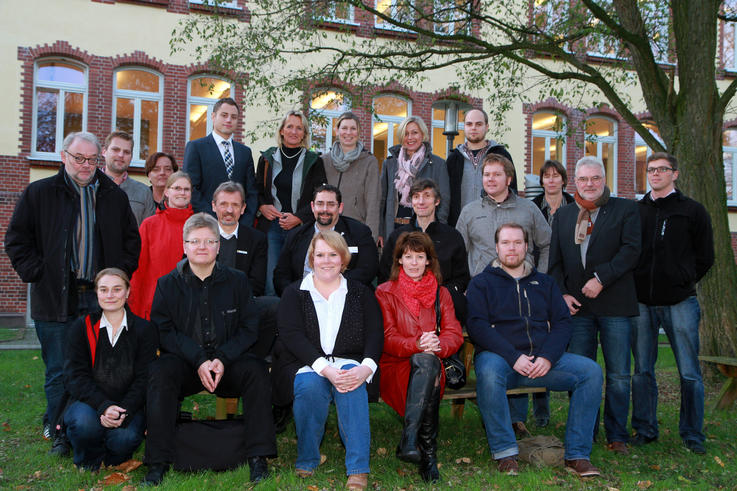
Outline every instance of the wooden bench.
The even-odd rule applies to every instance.
[[[708,363],[712,363],[716,365],[718,369],[727,379],[722,387],[715,406],[714,410],[727,410],[737,399],[737,358],[713,356],[698,356],[699,360]]]

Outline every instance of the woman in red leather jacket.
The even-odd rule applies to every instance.
[[[393,261],[390,279],[377,288],[376,295],[382,310],[385,336],[383,353],[380,362],[380,389],[382,399],[404,417],[404,426],[396,454],[400,460],[420,464],[420,475],[425,482],[436,482],[440,479],[436,459],[438,426],[438,411],[445,381],[442,359],[458,351],[463,341],[461,326],[456,318],[450,293],[442,286],[438,261],[431,238],[422,232],[411,232],[400,235],[393,253]],[[436,301],[441,315],[439,336],[436,333]]]

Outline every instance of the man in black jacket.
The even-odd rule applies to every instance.
[[[468,266],[467,253],[463,237],[455,228],[437,221],[435,212],[441,200],[440,191],[436,183],[430,179],[421,179],[413,183],[410,190],[414,216],[410,223],[395,229],[387,240],[383,249],[378,271],[378,284],[388,281],[391,270],[394,246],[402,233],[417,231],[425,232],[432,240],[439,262],[444,286],[451,292],[457,319],[465,325],[466,311],[466,304],[465,293],[470,277]]]
[[[131,210],[127,195],[97,167],[101,148],[98,139],[90,132],[70,133],[63,141],[61,159],[63,164],[56,175],[29,184],[18,201],[5,237],[5,250],[22,281],[31,283],[31,316],[34,320],[46,367],[45,382],[47,408],[44,418],[44,436],[48,438],[53,430],[53,419],[57,417],[64,392],[63,379],[63,345],[69,325],[78,317],[99,309],[93,287],[94,276],[103,268],[116,267],[131,275],[137,266],[141,243],[136,220]],[[63,438],[55,438],[51,453],[63,455],[70,449]]]
[[[246,208],[245,191],[241,184],[231,181],[226,181],[218,186],[213,195],[212,208],[217,217],[220,235],[220,247],[217,260],[222,265],[234,268],[247,274],[259,316],[259,333],[258,340],[251,350],[252,353],[264,358],[270,353],[276,334],[276,311],[280,299],[275,296],[264,296],[266,276],[267,252],[268,247],[266,234],[249,226],[238,223]]]
[[[309,271],[307,260],[307,252],[313,236],[320,230],[333,230],[341,234],[348,244],[351,255],[351,261],[343,275],[348,279],[356,280],[370,286],[376,274],[378,253],[369,227],[351,218],[341,216],[343,208],[342,195],[339,189],[332,185],[324,184],[314,190],[311,206],[315,219],[315,223],[306,223],[291,231],[287,237],[274,272],[274,284],[277,294],[281,295],[288,285],[303,278]]]
[[[638,315],[638,311],[633,272],[639,258],[641,243],[640,219],[635,202],[626,199],[610,197],[605,178],[605,169],[602,162],[594,157],[584,157],[577,162],[575,172],[576,193],[575,202],[561,208],[555,213],[550,249],[549,272],[556,280],[571,314],[572,335],[568,351],[596,360],[597,348],[600,341],[605,361],[606,383],[604,425],[610,450],[623,454],[629,453],[626,445],[630,437],[627,429],[630,389],[630,363],[631,317]]]
[[[642,234],[642,253],[634,275],[639,305],[639,316],[634,324],[632,346],[635,363],[635,372],[632,379],[632,428],[636,432],[632,440],[632,445],[642,445],[655,441],[658,437],[657,404],[657,386],[654,369],[658,353],[658,331],[661,326],[668,336],[678,367],[681,388],[680,435],[686,447],[696,454],[705,454],[703,426],[704,406],[704,387],[698,359],[700,310],[695,286],[713,265],[714,253],[711,220],[704,207],[675,188],[674,184],[678,176],[678,163],[675,156],[658,151],[647,158],[647,176],[651,189],[638,203]]]
[[[257,321],[247,277],[242,272],[216,264],[219,242],[218,223],[210,214],[198,213],[188,219],[183,229],[185,259],[171,272],[158,280],[151,313],[151,322],[158,328],[161,356],[151,365],[147,397],[147,420],[146,463],[150,467],[143,484],[159,484],[173,461],[175,453],[173,446],[178,401],[184,397],[205,390],[222,396],[242,396],[245,446],[249,464],[251,481],[256,482],[268,477],[266,457],[276,455],[275,435],[270,408],[271,390],[265,361],[246,352],[257,340]]]
[[[446,165],[448,170],[450,187],[451,192],[448,225],[455,226],[461,211],[465,205],[478,199],[484,192],[481,184],[483,171],[482,164],[486,155],[493,153],[504,156],[511,162],[513,161],[511,156],[504,146],[492,140],[486,138],[489,126],[487,113],[482,109],[472,109],[465,113],[464,124],[464,131],[466,142],[453,149],[447,158]],[[516,172],[509,186],[516,195],[517,191]]]

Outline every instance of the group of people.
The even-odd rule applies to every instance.
[[[606,370],[604,426],[609,449],[617,453],[658,440],[656,374],[658,328],[664,329],[674,349],[682,387],[680,435],[688,449],[703,454],[703,384],[697,358],[699,311],[695,287],[714,261],[710,218],[702,206],[675,188],[679,165],[671,154],[653,153],[646,164],[650,191],[638,202],[610,196],[602,162],[584,156],[575,166],[575,196],[566,193],[567,171],[558,161],[547,161],[539,171],[544,193],[532,201],[517,195],[515,167],[505,147],[487,139],[488,117],[480,108],[465,113],[465,141],[444,160],[431,152],[428,129],[420,117],[409,116],[398,128],[400,142],[381,166],[359,141],[360,120],[348,111],[337,120],[338,141],[322,157],[309,149],[308,121],[300,110],[287,112],[276,131],[277,146],[262,152],[256,166],[250,149],[232,139],[241,114],[238,104],[228,97],[214,104],[212,134],[187,144],[182,171],[173,156],[160,152],[149,156],[145,168],[150,188],[128,176],[134,142],[128,134],[115,130],[101,146],[94,134],[79,132],[65,137],[58,175],[31,183],[20,197],[5,238],[5,249],[21,279],[31,284],[31,310],[46,366],[44,434],[53,439],[52,454],[65,455],[72,446],[76,466],[92,470],[128,460],[145,436],[146,484],[160,484],[175,458],[174,437],[181,398],[202,391],[243,399],[244,442],[252,482],[269,477],[267,458],[277,455],[275,436],[293,416],[297,434],[296,475],[307,479],[317,470],[329,407],[335,405],[350,489],[365,489],[368,481],[371,436],[368,403],[379,395],[404,420],[395,455],[418,466],[423,481],[437,482],[438,409],[445,385],[444,360],[462,347],[464,326],[474,346],[478,402],[492,455],[502,473],[517,473],[517,435],[526,433],[527,396],[506,398],[506,390],[522,385],[570,392],[564,465],[583,478],[600,474],[588,459],[596,436],[604,378],[595,357],[600,342]],[[534,414],[540,427],[549,421],[548,396],[543,392],[534,398]],[[626,426],[631,392],[633,408],[631,440]],[[630,352],[635,356],[635,374],[630,376]]]

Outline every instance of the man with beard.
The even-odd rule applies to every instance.
[[[495,234],[497,258],[470,282],[467,292],[469,312],[467,330],[476,347],[475,368],[477,379],[477,400],[484,423],[492,457],[497,461],[500,472],[516,475],[518,470],[517,457],[519,452],[506,399],[506,390],[520,386],[545,387],[551,390],[572,392],[565,437],[565,464],[567,469],[581,477],[598,476],[601,472],[590,463],[593,428],[601,398],[602,371],[595,361],[565,352],[571,333],[569,309],[552,277],[536,271],[525,259],[528,245],[528,233],[521,225],[506,223],[498,227]]]
[[[511,156],[504,146],[485,137],[489,129],[488,114],[482,109],[471,109],[465,114],[464,123],[464,133],[467,141],[451,151],[446,162],[449,176],[450,190],[450,207],[447,225],[455,226],[461,211],[467,204],[479,198],[483,194],[482,183],[482,163],[487,155],[492,153],[504,156],[511,162],[513,161]],[[513,193],[517,193],[516,171],[509,186]]]
[[[274,273],[274,286],[279,296],[290,283],[303,279],[310,271],[307,259],[307,251],[313,236],[319,231],[333,230],[341,234],[348,244],[351,255],[351,261],[343,274],[346,279],[353,279],[370,286],[376,274],[378,263],[378,253],[369,227],[354,219],[341,216],[343,208],[341,191],[336,187],[327,184],[316,187],[311,205],[315,219],[314,223],[305,224],[290,232],[287,237]]]

